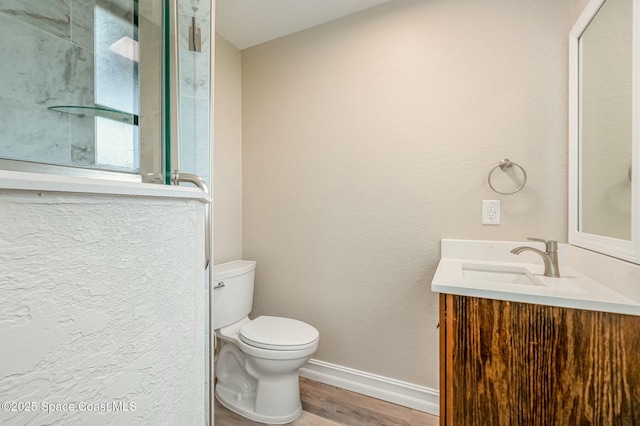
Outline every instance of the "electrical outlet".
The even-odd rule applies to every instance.
[[[500,200],[482,200],[482,224],[495,225],[500,225]]]

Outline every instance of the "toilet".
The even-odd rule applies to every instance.
[[[302,411],[300,399],[298,370],[310,359],[317,349],[319,340],[319,330],[303,322],[293,319],[270,316],[261,316],[252,320],[248,316],[252,309],[256,261],[238,260],[213,266],[214,281],[213,326],[215,333],[223,343],[215,363],[215,375],[217,382],[215,389],[215,397],[221,404],[242,416],[258,422],[273,424],[289,423],[299,417]]]

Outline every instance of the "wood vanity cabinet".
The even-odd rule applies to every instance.
[[[625,315],[452,295],[440,294],[440,347],[441,425],[455,426],[542,425],[640,425],[640,317]]]

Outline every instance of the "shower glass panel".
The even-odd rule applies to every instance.
[[[178,58],[179,71],[178,86],[178,147],[174,144],[171,151],[176,156],[173,160],[180,172],[194,174],[204,178],[211,191],[211,145],[210,140],[211,112],[210,80],[212,47],[211,28],[211,2],[207,0],[178,0],[177,6]],[[205,383],[206,403],[208,408],[211,401],[209,363],[205,367]],[[209,360],[210,324],[208,320],[205,326],[205,358]],[[205,274],[204,288],[207,305],[205,309],[205,318],[209,316],[209,289],[208,274]],[[210,424],[208,418],[205,424]]]
[[[178,0],[178,23],[179,45],[178,53],[179,63],[179,133],[178,166],[181,172],[196,174],[204,179],[211,188],[210,175],[210,76],[211,46],[210,27],[211,21],[211,3],[206,0]]]
[[[92,176],[92,170],[108,171],[127,180],[164,182],[163,79],[163,2],[153,0],[0,0],[0,168]]]

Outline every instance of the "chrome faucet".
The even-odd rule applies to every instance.
[[[557,251],[557,241],[553,240],[547,240],[536,238],[530,238],[529,236],[528,240],[533,241],[541,242],[545,243],[546,251],[544,252],[535,248],[526,246],[522,246],[512,249],[511,253],[518,255],[524,251],[533,251],[542,257],[545,269],[544,272],[544,276],[560,278]]]

